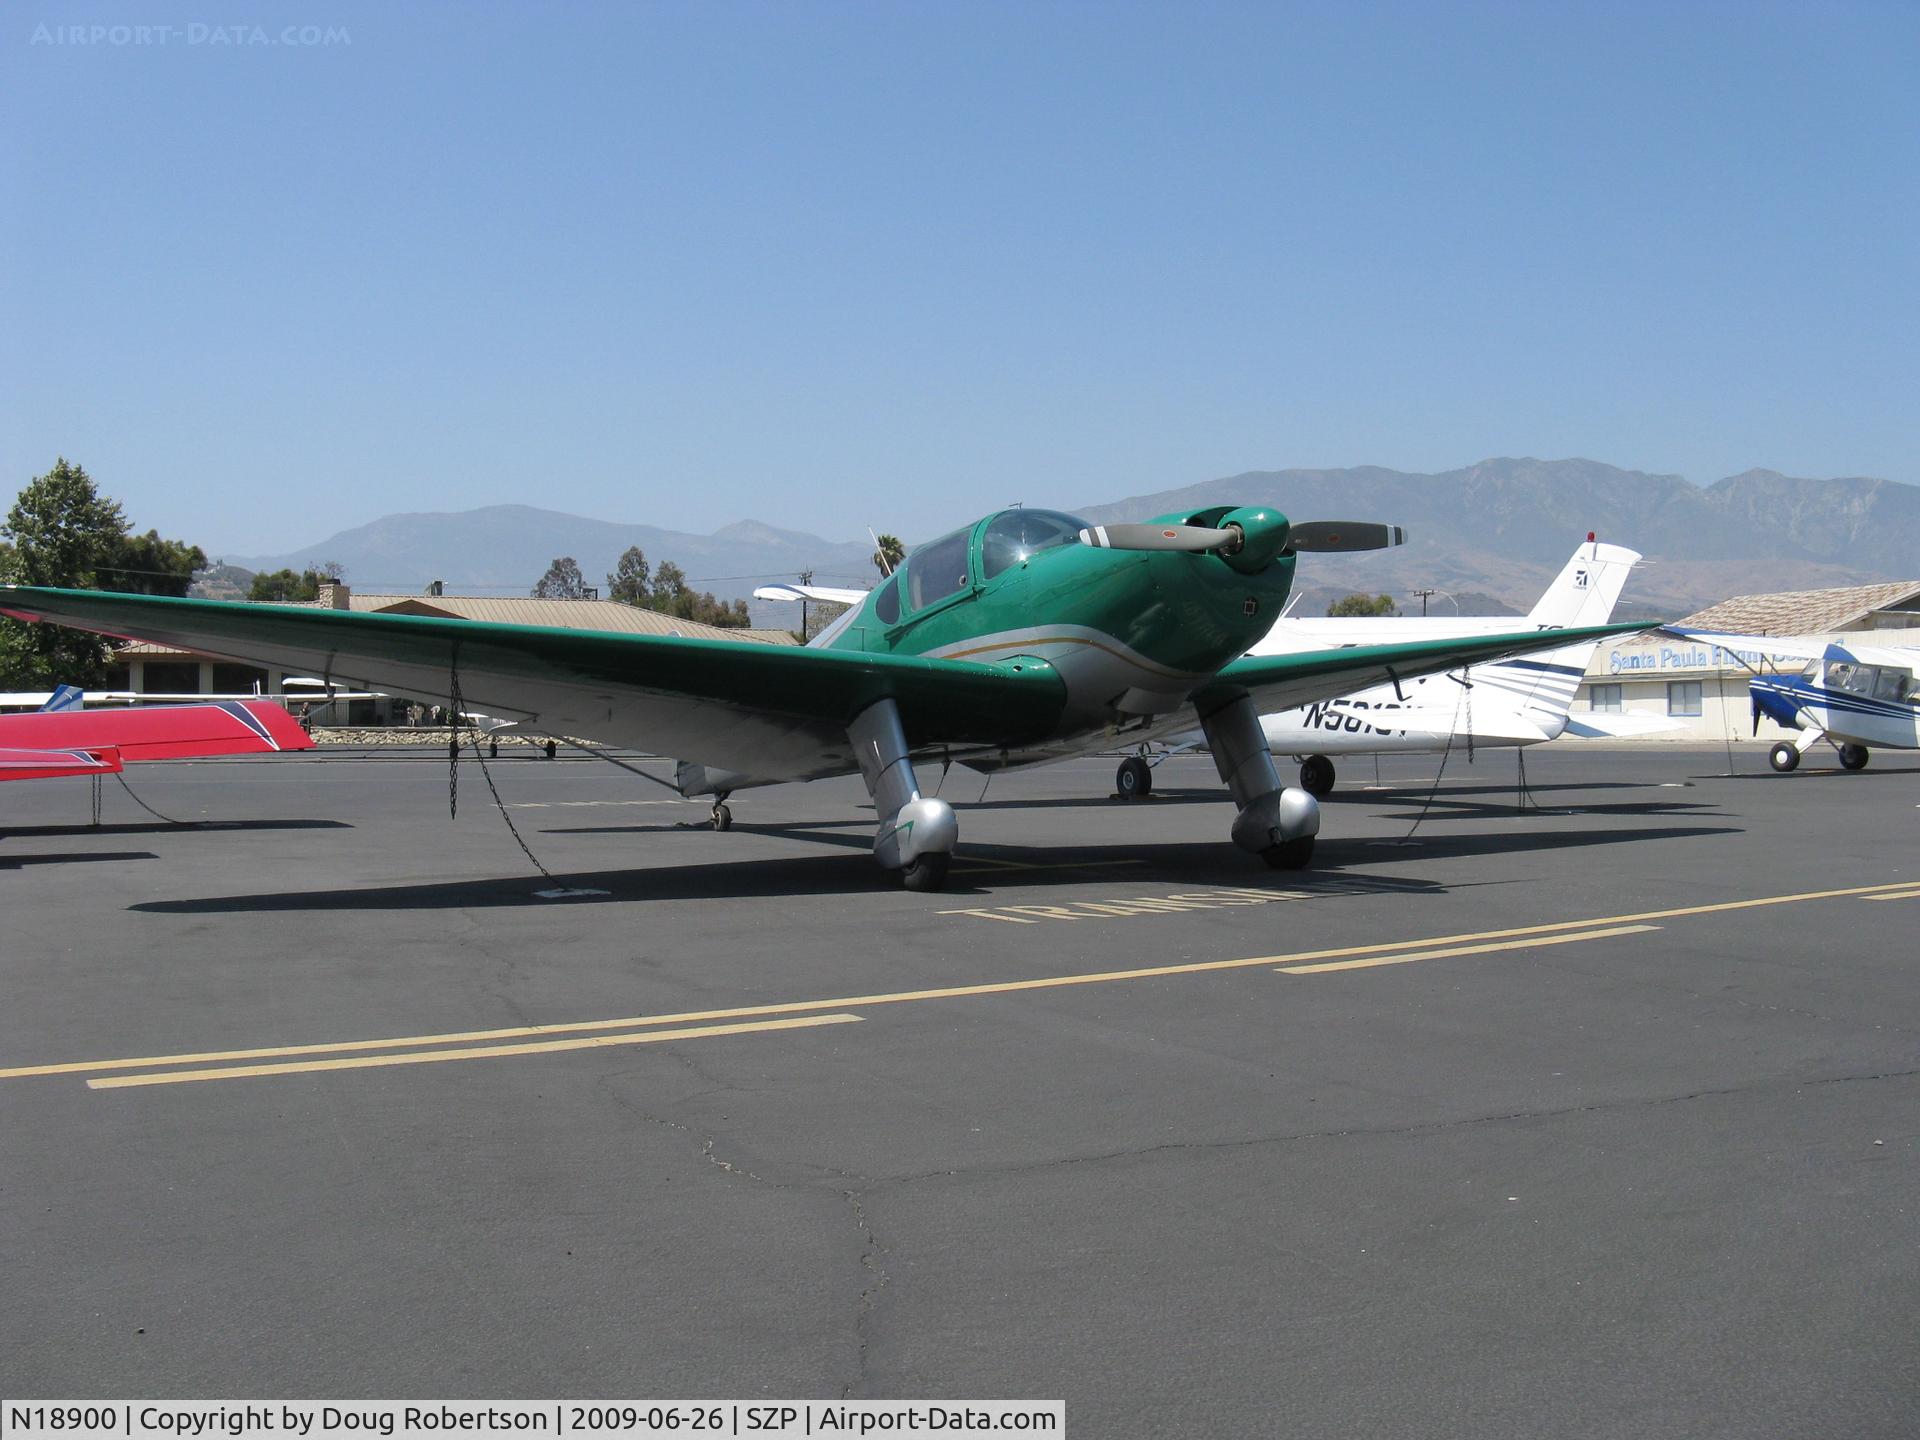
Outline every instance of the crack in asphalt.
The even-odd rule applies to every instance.
[[[1004,1166],[979,1166],[874,1178],[871,1185],[905,1186],[938,1179],[1014,1175],[1066,1167],[1184,1152],[1223,1151],[1323,1140],[1389,1137],[1443,1132],[1476,1126],[1648,1108],[1753,1093],[1775,1088],[1810,1089],[1834,1085],[1919,1078],[1920,1068],[1794,1081],[1769,1081],[1751,1085],[1701,1090],[1674,1095],[1546,1109],[1506,1112],[1400,1126],[1312,1131],[1209,1141],[1176,1141]]]
[[[858,1264],[863,1272],[863,1285],[854,1303],[853,1334],[855,1357],[854,1373],[840,1388],[840,1398],[845,1399],[865,1383],[873,1310],[878,1298],[891,1279],[882,1261],[887,1251],[874,1232],[867,1215],[864,1198],[858,1189],[844,1188],[838,1191],[849,1207],[861,1242]],[[736,1176],[773,1190],[820,1195],[826,1193],[818,1180],[777,1180],[726,1159],[717,1153],[717,1135],[648,1111],[618,1093],[611,1084],[612,1076],[604,1076],[601,1083],[607,1094],[636,1117],[658,1127],[701,1139],[700,1156],[728,1176]],[[841,1181],[858,1181],[865,1178],[829,1166],[807,1165],[811,1169]],[[682,1104],[737,1087],[716,1083],[706,1090],[682,1098]],[[688,1061],[691,1072],[709,1079]]]
[[[867,1217],[864,1200],[860,1191],[849,1189],[842,1192],[850,1207],[863,1240],[860,1264],[869,1277],[855,1303],[854,1334],[856,1345],[856,1373],[841,1387],[840,1398],[845,1401],[866,1382],[872,1317],[879,1296],[889,1283],[890,1276],[883,1262],[887,1248],[880,1243]]]

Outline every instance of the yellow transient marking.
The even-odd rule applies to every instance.
[[[195,1070],[154,1072],[89,1079],[87,1085],[93,1089],[121,1088],[317,1072],[424,1064],[446,1061],[487,1059],[805,1028],[859,1022],[863,1016],[840,1013],[755,1023],[648,1031],[523,1044],[372,1055]]]
[[[1431,959],[1504,951],[1528,949],[1658,931],[1660,926],[1637,924],[1565,934],[1542,936],[1490,943],[1408,951],[1349,960],[1277,967],[1281,973],[1300,975],[1411,963]]]
[[[1826,899],[1866,897],[1886,892],[1911,893],[1916,886],[1910,881],[1750,898],[1629,914],[1233,959],[1190,962],[1114,971],[1070,974],[908,991],[741,1006],[702,1011],[636,1016],[436,1034],[0,1068],[0,1079],[20,1078],[363,1051],[402,1050],[425,1046],[546,1037],[871,1008],[875,1006],[988,996],[1265,967],[1288,968],[1315,962],[1420,951],[1658,921]]]

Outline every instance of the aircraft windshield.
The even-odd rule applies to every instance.
[[[917,610],[955,593],[967,586],[969,577],[968,552],[969,533],[963,530],[934,541],[916,550],[904,564],[911,607]]]
[[[1088,523],[1072,515],[1045,510],[1013,509],[996,516],[985,529],[982,540],[983,579],[990,579],[1009,568],[1026,561],[1041,550],[1078,542],[1078,534]]]

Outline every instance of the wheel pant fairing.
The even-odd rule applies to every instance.
[[[1250,696],[1242,695],[1222,708],[1202,717],[1202,726],[1218,772],[1239,810],[1231,832],[1235,845],[1259,854],[1283,842],[1317,834],[1320,822],[1319,803],[1303,789],[1282,786],[1269,751],[1258,712]]]
[[[951,853],[957,842],[957,821],[951,806],[942,800],[922,797],[910,760],[910,754],[896,703],[889,699],[876,702],[858,716],[847,732],[878,817],[874,854],[884,869],[904,869],[922,854]]]

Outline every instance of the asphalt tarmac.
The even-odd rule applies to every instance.
[[[1759,749],[1630,748],[1533,750],[1520,795],[1513,752],[1418,758],[1345,761],[1310,872],[1271,872],[1226,841],[1232,812],[1204,757],[1168,761],[1148,801],[1113,799],[1111,760],[994,779],[951,773],[963,847],[945,894],[907,894],[870,863],[871,814],[857,780],[741,793],[729,834],[662,788],[598,762],[511,755],[491,767],[506,814],[556,881],[537,874],[469,760],[451,821],[443,755],[363,752],[137,767],[127,779],[160,822],[109,781],[94,829],[87,781],[23,782],[0,789],[0,1393],[18,1397],[1063,1397],[1076,1435],[1910,1436],[1920,1429],[1920,761],[1888,753],[1851,775],[1817,754],[1794,776],[1771,775]]]

